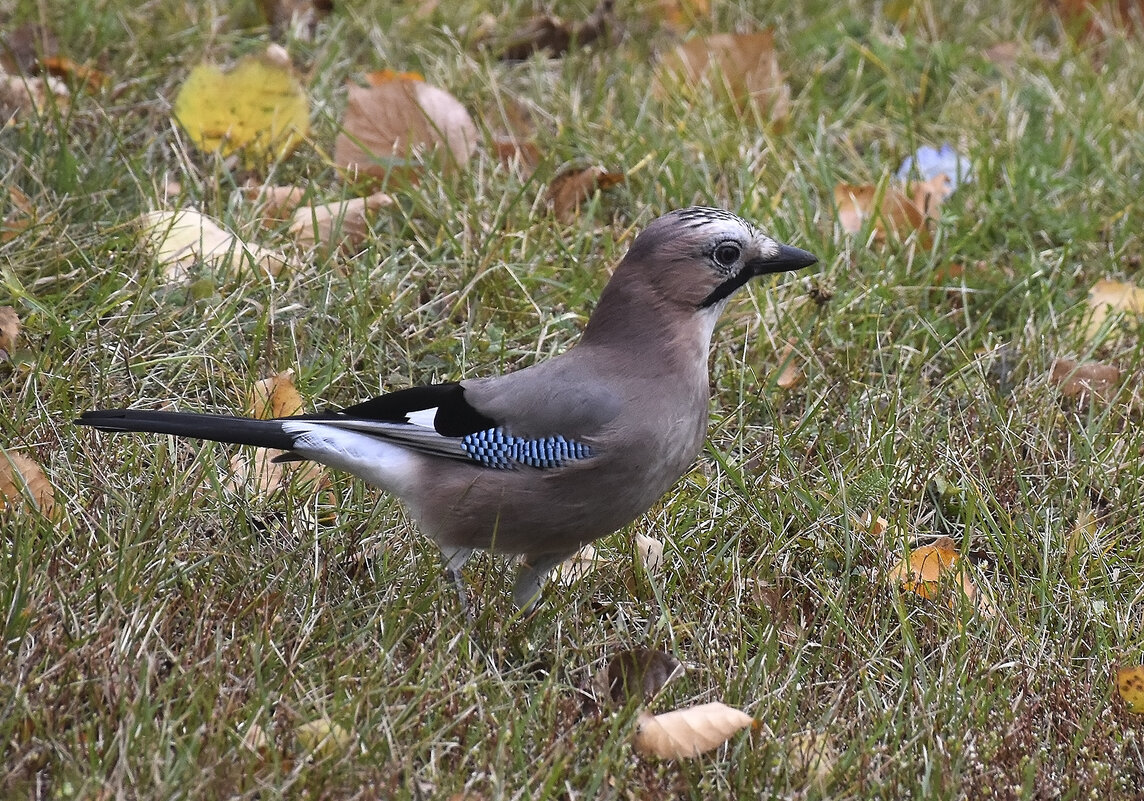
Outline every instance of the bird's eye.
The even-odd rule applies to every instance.
[[[717,246],[713,254],[715,261],[722,266],[729,267],[735,264],[739,259],[741,255],[741,251],[739,246],[733,243],[729,243],[725,242]]]

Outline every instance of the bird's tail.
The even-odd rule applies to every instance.
[[[295,437],[285,432],[281,420],[268,420],[209,414],[127,409],[88,411],[76,420],[77,424],[112,432],[152,432],[219,442],[289,450],[294,446]]]

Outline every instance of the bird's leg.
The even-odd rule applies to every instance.
[[[469,601],[468,592],[463,579],[462,568],[472,553],[472,549],[464,548],[443,548],[442,552],[445,562],[445,572],[457,592],[459,604],[463,613],[471,621],[473,617],[472,607]]]
[[[523,613],[532,613],[540,598],[545,578],[552,569],[574,554],[575,550],[552,553],[532,554],[521,558],[513,591],[514,602]]]

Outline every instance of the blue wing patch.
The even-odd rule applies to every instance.
[[[531,439],[508,435],[499,427],[467,434],[461,440],[461,447],[471,459],[486,467],[508,470],[522,464],[538,468],[550,468],[559,467],[569,462],[591,457],[593,452],[590,447],[582,443],[559,436]]]

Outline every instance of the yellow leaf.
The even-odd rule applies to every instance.
[[[943,536],[928,545],[913,549],[908,557],[888,573],[889,580],[901,584],[906,591],[913,592],[924,599],[935,599],[946,582],[954,583],[960,588],[966,599],[973,603],[979,612],[987,616],[995,615],[995,609],[987,597],[976,588],[963,564],[955,542],[949,536]],[[953,605],[952,598],[949,605]]]
[[[1096,335],[1109,316],[1119,313],[1138,317],[1144,314],[1144,289],[1124,282],[1102,279],[1093,286],[1089,293],[1089,305],[1092,311],[1088,328],[1088,337],[1091,338]]]
[[[307,754],[316,758],[334,759],[348,754],[352,744],[352,735],[344,728],[325,716],[296,727],[295,734],[299,744]]]
[[[137,221],[163,270],[166,278],[171,281],[186,280],[190,267],[198,262],[232,274],[243,274],[251,264],[269,275],[278,276],[289,263],[284,256],[256,245],[246,243],[208,216],[189,210],[151,212],[140,216]]]
[[[693,707],[675,710],[659,715],[653,715],[644,711],[639,717],[637,730],[633,739],[633,746],[637,753],[662,759],[679,759],[692,758],[720,746],[736,733],[755,724],[754,718],[740,711],[717,701]]]
[[[252,168],[286,157],[309,133],[309,107],[305,91],[291,70],[288,57],[280,46],[273,45],[264,54],[244,57],[229,73],[213,64],[201,64],[193,69],[180,89],[174,101],[174,116],[195,145],[207,152],[220,152],[225,156],[240,151],[245,165]]]
[[[1144,715],[1144,665],[1126,667],[1117,667],[1116,672],[1116,682],[1117,690],[1131,712]]]

